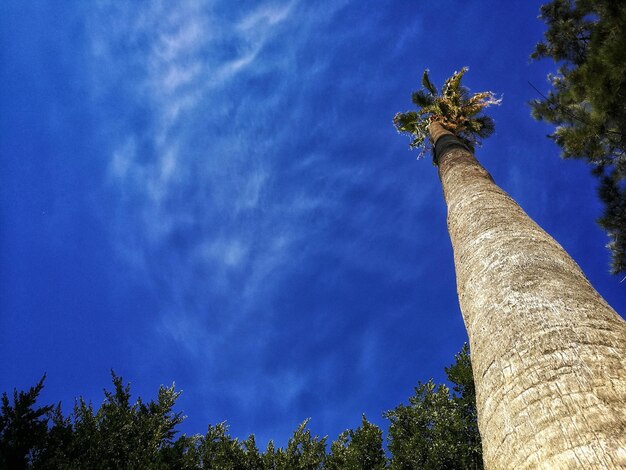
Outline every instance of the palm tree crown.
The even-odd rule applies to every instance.
[[[418,158],[423,157],[429,147],[428,134],[428,126],[434,122],[440,123],[444,128],[452,132],[473,151],[476,145],[480,145],[481,141],[492,134],[494,130],[494,123],[492,118],[480,113],[485,107],[499,104],[502,100],[496,98],[493,92],[487,91],[470,95],[468,88],[461,85],[461,80],[464,74],[468,71],[468,67],[463,67],[460,71],[456,72],[445,81],[440,94],[428,76],[429,70],[425,70],[422,77],[422,89],[413,93],[412,100],[419,110],[395,114],[393,121],[398,132],[410,134],[412,138],[410,149],[416,148],[421,149]]]

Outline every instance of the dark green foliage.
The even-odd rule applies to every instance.
[[[440,95],[430,79],[428,70],[424,71],[422,78],[422,89],[413,93],[412,100],[419,110],[402,113],[397,113],[394,117],[393,122],[399,133],[405,133],[411,135],[410,149],[416,148],[420,149],[419,158],[424,155],[428,147],[428,127],[430,123],[437,122],[450,131],[454,133],[472,150],[494,131],[494,123],[490,117],[481,113],[485,107],[501,103],[492,92],[483,92],[470,95],[468,88],[461,85],[463,75],[467,72],[468,68],[464,67],[445,81]]]
[[[174,445],[175,428],[182,420],[181,414],[171,412],[179,393],[172,388],[160,387],[157,400],[144,403],[139,399],[131,405],[129,385],[124,386],[121,378],[113,375],[114,391],[105,391],[105,400],[97,412],[81,398],[76,403],[72,417],[63,417],[60,405],[35,408],[34,404],[43,386],[43,379],[27,392],[14,393],[14,405],[10,405],[7,395],[3,394],[0,424],[0,468],[39,468],[43,469],[64,468],[89,469],[128,468],[174,468],[169,463],[175,454],[177,462],[184,462],[185,454],[193,443],[185,448],[185,436]],[[178,468],[195,468],[182,466]]]
[[[227,433],[227,426],[223,423],[209,427],[206,436],[198,438],[197,451],[197,468],[239,470],[315,470],[322,469],[326,456],[325,444],[326,438],[313,437],[307,426],[309,420],[305,420],[294,432],[285,449],[280,448],[276,449],[274,443],[270,441],[265,452],[261,454],[252,435],[242,442]]]
[[[456,416],[458,420],[459,440],[459,448],[458,461],[463,465],[459,468],[482,468],[482,448],[477,419],[476,396],[475,386],[468,345],[464,344],[463,348],[455,357],[455,363],[445,369],[448,379],[453,385],[453,394],[452,399],[456,407]]]
[[[482,453],[476,420],[475,393],[468,347],[465,345],[461,352],[456,355],[456,363],[445,370],[449,380],[454,384],[452,393],[446,385],[434,385],[432,380],[426,383],[419,383],[408,405],[400,405],[385,414],[391,422],[388,435],[389,449],[392,454],[391,468],[400,470],[425,469],[482,469]]]
[[[230,468],[235,469],[245,469],[245,453],[241,444],[238,439],[233,439],[227,432],[228,429],[225,423],[220,423],[215,426],[209,425],[206,434],[199,444],[198,448],[201,465],[203,468],[214,469]]]
[[[326,461],[325,469],[332,470],[379,470],[387,467],[387,460],[383,448],[383,440],[382,431],[375,425],[369,422],[363,414],[361,426],[355,430],[347,430],[340,434],[337,440],[332,442],[330,452]]]
[[[170,446],[163,446],[160,451],[161,464],[162,468],[181,470],[190,470],[199,468],[198,463],[200,460],[200,455],[198,449],[198,445],[201,441],[201,436],[190,436],[182,435]]]
[[[473,383],[467,346],[456,357],[456,363],[446,370],[449,378],[454,384],[454,395],[443,385],[436,387],[431,381],[418,386],[409,406],[401,405],[385,415],[391,420],[389,435],[391,460],[384,454],[382,430],[362,416],[361,427],[344,431],[330,446],[330,453],[326,448],[327,438],[312,435],[306,419],[294,432],[285,448],[276,448],[271,440],[264,452],[260,452],[253,435],[242,441],[229,435],[227,424],[209,425],[205,435],[181,436],[175,439],[176,427],[184,418],[172,410],[180,393],[172,387],[160,387],[156,400],[145,403],[139,398],[132,402],[129,384],[124,385],[122,378],[112,374],[113,390],[104,390],[105,399],[99,409],[79,398],[70,417],[64,417],[59,406],[35,407],[36,400],[43,387],[43,379],[27,392],[14,392],[13,403],[3,394],[0,418],[0,469],[181,469],[256,470],[382,470],[388,468],[481,468],[480,445],[476,424]]]
[[[38,449],[44,447],[47,435],[48,414],[52,411],[53,406],[35,407],[35,403],[44,385],[45,374],[38,383],[26,392],[14,390],[12,405],[7,394],[3,393],[1,400],[0,429],[0,469],[19,469],[28,468],[29,464],[36,458]]]
[[[74,434],[69,453],[71,465],[77,468],[165,468],[162,461],[161,449],[172,444],[175,428],[183,419],[179,413],[174,413],[172,409],[179,394],[173,387],[160,387],[156,400],[145,403],[139,398],[135,403],[131,403],[130,385],[124,386],[121,378],[112,374],[114,391],[105,391],[105,401],[96,413],[91,405],[80,398],[74,408]]]
[[[70,419],[63,416],[60,403],[49,413],[51,425],[43,445],[36,446],[37,450],[37,456],[33,464],[33,468],[42,469],[49,469],[70,468],[71,457],[70,454],[74,437],[74,431]]]
[[[551,58],[560,65],[557,73],[548,77],[552,88],[546,96],[531,102],[533,117],[557,125],[551,137],[562,149],[564,158],[583,158],[591,164],[600,181],[599,194],[605,205],[604,213],[598,222],[607,232],[611,240],[609,246],[612,256],[611,269],[614,274],[626,271],[626,7],[622,1],[608,0],[554,0],[541,7],[541,18],[548,26],[544,41],[537,45],[532,55],[534,59]]]
[[[277,470],[285,468],[285,457],[284,453],[282,449],[276,449],[274,445],[273,441],[270,441],[265,452],[262,457],[264,468],[266,470]]]
[[[244,461],[244,468],[251,470],[262,470],[265,468],[262,456],[256,444],[254,435],[250,435],[244,442],[243,440],[243,446],[245,454]]]
[[[309,421],[307,418],[298,428],[288,442],[287,448],[285,450],[285,464],[284,469],[303,470],[314,470],[321,469],[325,459],[326,438],[320,438],[317,436],[312,436],[310,431],[306,427]]]

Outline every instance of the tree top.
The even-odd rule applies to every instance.
[[[419,149],[418,158],[422,158],[432,145],[429,139],[428,126],[432,123],[437,122],[454,134],[473,151],[476,145],[481,145],[482,140],[490,136],[495,128],[492,118],[482,113],[483,109],[491,105],[498,105],[501,101],[493,92],[487,91],[470,94],[469,89],[461,84],[464,74],[468,71],[468,67],[464,67],[446,80],[440,93],[430,79],[428,68],[422,74],[422,88],[412,94],[412,100],[419,110],[395,114],[393,121],[394,125],[399,133],[409,134],[412,138],[409,147]]]

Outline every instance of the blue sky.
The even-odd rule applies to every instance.
[[[502,105],[492,111],[497,131],[476,154],[501,186],[574,257],[602,295],[623,315],[626,310],[624,283],[608,274],[607,239],[594,222],[601,213],[594,182],[583,162],[559,160],[559,149],[545,137],[550,127],[532,120],[527,102],[537,95],[527,81],[546,91],[551,62],[531,63],[528,57],[544,28],[537,18],[540,2],[418,1],[333,1],[25,2],[13,0],[0,5],[0,335],[0,391],[29,387],[47,372],[43,401],[62,401],[67,413],[78,394],[99,405],[112,368],[144,398],[153,397],[160,383],[184,390],[178,404],[189,417],[181,428],[188,433],[204,432],[207,424],[227,420],[235,437],[255,433],[263,446],[271,437],[282,443],[307,416],[313,432],[334,439],[341,430],[359,425],[361,414],[386,427],[381,413],[408,399],[418,380],[445,380],[443,370],[467,339],[456,298],[453,264],[442,195],[435,167],[408,151],[408,138],[397,135],[390,121],[396,112],[411,109],[410,98],[427,66],[436,84],[464,65],[471,67],[465,82],[473,91],[491,90],[504,97]]]

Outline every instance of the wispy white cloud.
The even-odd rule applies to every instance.
[[[334,65],[333,49],[317,33],[345,4],[307,6],[297,2],[263,4],[252,10],[221,17],[199,2],[185,1],[174,12],[160,3],[149,4],[141,11],[115,4],[116,15],[127,19],[96,31],[94,60],[105,68],[127,70],[124,79],[124,107],[131,110],[117,130],[109,166],[109,185],[120,201],[120,221],[113,227],[121,251],[158,293],[161,304],[154,333],[178,343],[192,359],[202,364],[209,384],[216,379],[236,382],[240,402],[252,400],[259,388],[268,391],[264,399],[288,409],[317,380],[319,371],[300,369],[295,362],[273,371],[263,365],[269,344],[287,344],[291,339],[270,326],[290,313],[277,306],[289,285],[302,275],[302,266],[320,260],[335,260],[333,269],[353,269],[368,272],[380,272],[381,260],[370,255],[376,236],[394,229],[375,225],[386,210],[369,194],[364,204],[354,195],[356,181],[368,181],[370,194],[383,194],[396,183],[380,172],[383,159],[365,168],[333,150],[333,145],[346,147],[333,130],[341,120],[319,78]],[[246,377],[219,368],[223,356],[249,361]],[[361,86],[361,76],[334,81],[335,92]],[[101,88],[117,86],[120,76],[99,77]],[[400,269],[408,260],[385,259],[385,265]],[[373,353],[363,348],[363,373]],[[293,137],[297,135],[319,143],[302,144]],[[134,44],[130,53],[115,44]],[[332,245],[326,241],[334,232],[340,232]],[[319,362],[329,367],[329,359],[321,357]],[[323,277],[313,281],[326,285]],[[371,26],[359,25],[365,32]]]
[[[261,152],[238,135],[245,128],[253,139],[267,121],[258,114],[264,103],[245,102],[239,96],[229,96],[232,81],[261,60],[266,67],[274,59],[260,58],[266,44],[274,39],[276,26],[289,21],[296,2],[257,9],[236,18],[217,18],[193,2],[185,2],[173,12],[158,4],[152,4],[142,11],[114,6],[116,16],[127,18],[124,22],[100,29],[94,39],[95,60],[111,68],[124,68],[128,58],[114,46],[119,42],[146,42],[132,52],[133,67],[127,80],[132,81],[137,102],[125,103],[129,107],[144,107],[147,120],[143,129],[130,128],[112,152],[109,168],[109,180],[113,189],[124,195],[124,209],[128,214],[116,229],[121,251],[150,280],[155,262],[169,280],[158,330],[184,345],[189,353],[206,358],[218,350],[253,312],[255,301],[275,289],[268,279],[288,270],[287,264],[294,259],[294,241],[302,238],[301,229],[291,217],[313,209],[296,201],[284,203],[271,199],[277,196],[271,187],[275,166],[266,150],[273,139],[264,144]],[[251,114],[250,122],[237,122],[212,141],[199,134],[205,117],[215,123],[215,111],[234,107],[249,107]],[[232,305],[216,306],[213,299],[230,296]],[[197,272],[204,276],[204,289],[198,292]],[[103,87],[108,79],[101,78]]]
[[[240,72],[252,64],[261,50],[262,45],[259,44],[254,46],[249,50],[243,54],[227,62],[220,65],[212,76],[212,83],[216,84],[220,84],[223,82],[232,78]]]
[[[262,5],[256,10],[248,14],[236,24],[237,29],[245,31],[249,31],[253,29],[264,28],[273,26],[282,22],[288,18],[296,3],[296,1],[291,1],[283,5]]]

